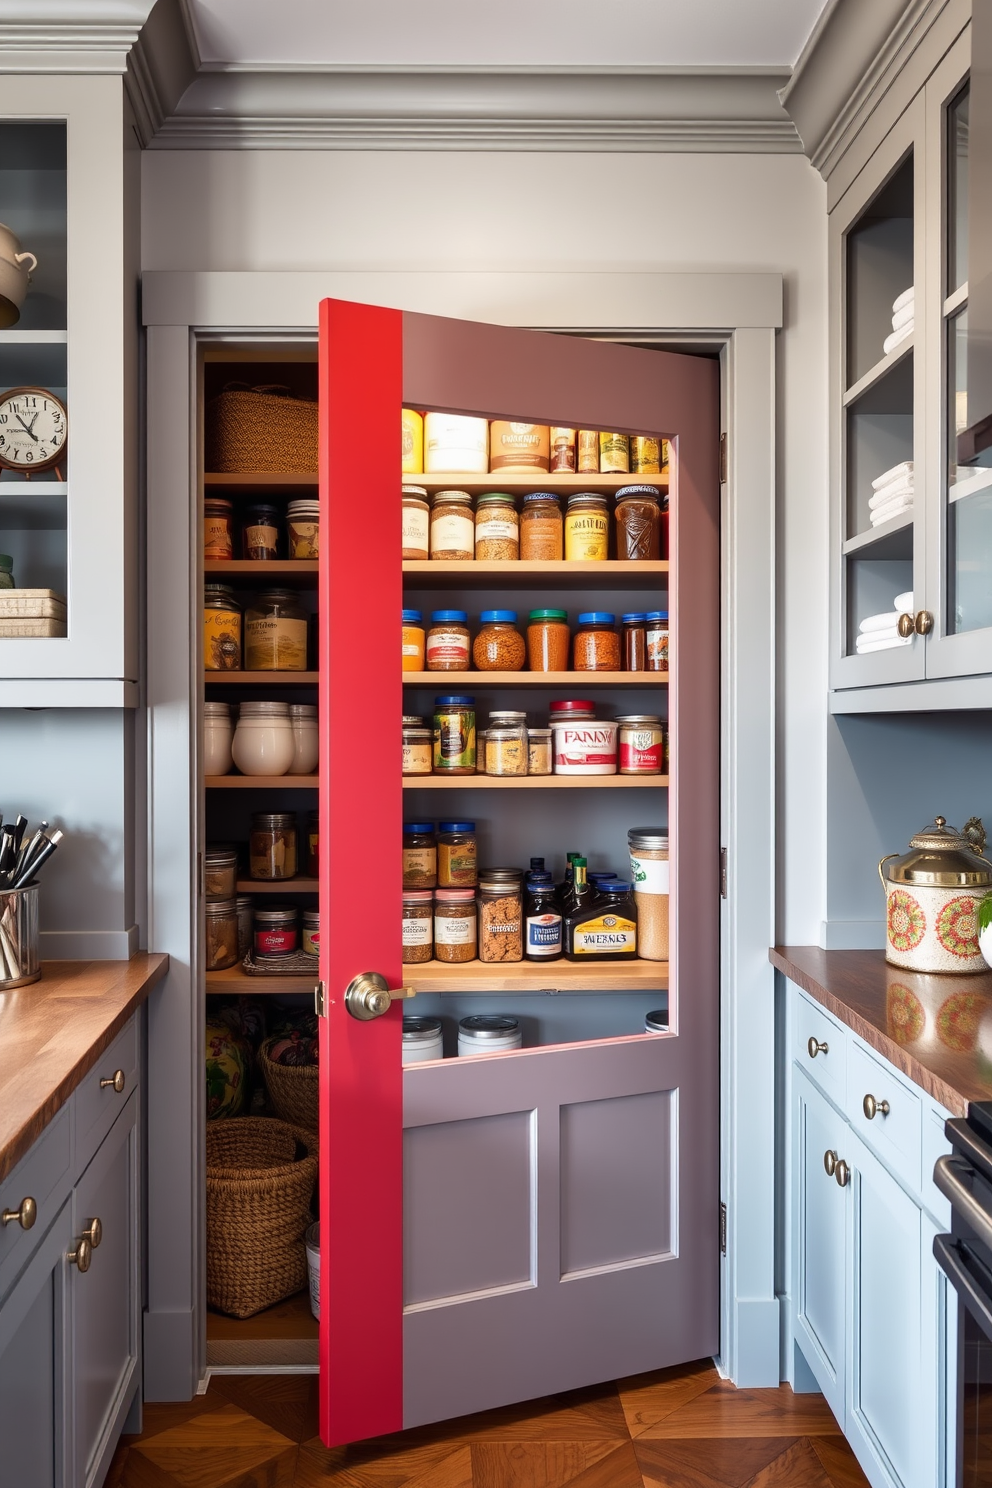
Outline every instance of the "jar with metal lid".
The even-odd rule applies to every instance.
[[[631,875],[634,887],[634,900],[637,908],[639,952],[640,958],[656,961],[667,961],[669,957],[669,897],[670,887],[669,842],[667,827],[643,827],[628,830],[628,841]]]
[[[667,1009],[660,1009],[647,1012],[645,1018],[644,1031],[648,1033],[669,1033],[669,1013]]]
[[[231,844],[215,844],[208,846],[204,854],[204,895],[207,900],[226,900],[236,896],[238,856],[237,851]]]
[[[415,609],[402,609],[402,668],[403,672],[414,671],[425,670],[426,634],[423,624],[422,612]]]
[[[267,700],[249,700],[240,705],[238,722],[232,741],[232,757],[239,770],[245,775],[260,776],[281,776],[287,772],[295,759],[296,746],[287,703]]]
[[[402,889],[433,889],[437,882],[437,845],[433,822],[410,822],[403,825],[402,852]]]
[[[491,963],[517,962],[523,959],[523,908],[520,876],[511,879],[485,872],[480,875],[478,890],[478,954],[480,961]]]
[[[604,473],[627,473],[629,469],[629,437],[625,434],[601,430],[599,434],[599,459],[600,471]]]
[[[241,607],[229,585],[207,584],[204,593],[204,666],[207,671],[239,671],[242,664],[242,616]]]
[[[439,1059],[443,1057],[442,1021],[437,1018],[419,1016],[415,1017],[407,1016],[402,1019],[402,1065],[407,1065]]]
[[[481,627],[473,642],[472,655],[476,668],[481,671],[519,671],[524,667],[527,649],[524,639],[516,628],[517,612],[513,610],[494,609],[481,611]]]
[[[231,560],[234,555],[233,516],[233,502],[222,498],[208,497],[204,501],[204,542],[203,555],[205,559],[220,560]]]
[[[527,764],[528,756],[526,730],[495,728],[486,730],[485,774],[492,776],[523,776],[528,773]]]
[[[621,668],[625,671],[646,671],[646,613],[628,612],[621,615]]]
[[[426,488],[405,484],[402,488],[402,556],[404,560],[427,561],[429,556],[429,540],[430,510]]]
[[[940,816],[911,839],[909,853],[882,857],[877,868],[886,894],[887,928],[886,960],[894,965],[925,973],[964,973],[984,970],[987,965],[979,944],[978,905],[992,886],[992,863],[985,855],[986,836],[980,818],[971,818],[961,832]]]
[[[249,845],[250,878],[264,881],[276,881],[294,878],[297,872],[297,827],[295,813],[253,812],[251,818]]]
[[[432,612],[430,628],[426,636],[426,670],[431,671],[465,671],[469,669],[470,638],[465,610],[443,609]]]
[[[256,959],[283,958],[295,954],[298,948],[298,912],[295,906],[287,905],[255,907],[253,918],[254,934],[254,951]]]
[[[235,898],[221,900],[209,900],[204,904],[205,926],[205,962],[207,971],[216,971],[226,969],[236,964],[239,958],[238,949],[238,924]]]
[[[468,561],[474,559],[475,531],[471,496],[466,491],[438,491],[433,498],[430,528],[430,556],[433,561]]]
[[[475,822],[470,821],[441,821],[438,828],[437,845],[438,862],[437,871],[437,884],[439,888],[455,888],[474,887],[477,881],[477,838]]]
[[[409,964],[430,962],[433,955],[433,891],[429,889],[404,889],[402,893],[402,961]]]
[[[518,1019],[507,1015],[472,1015],[460,1020],[458,1027],[458,1053],[460,1057],[475,1057],[488,1054],[505,1052],[522,1047],[522,1035]]]
[[[559,609],[539,609],[530,611],[527,632],[528,665],[531,672],[549,672],[566,671],[569,667],[570,634],[567,611]]]
[[[305,908],[302,914],[302,949],[305,954],[315,957],[319,957],[320,943],[320,914],[318,908]]]
[[[404,722],[402,730],[402,775],[426,775],[432,773],[432,730],[422,726],[411,726]]]
[[[245,649],[246,669],[254,671],[306,671],[307,665],[308,619],[294,591],[273,589],[265,592],[252,601],[245,613]]]
[[[282,515],[278,507],[265,503],[257,503],[248,507],[245,515],[242,539],[244,559],[264,561],[279,559],[280,553]]]
[[[613,613],[592,611],[578,614],[578,628],[573,643],[573,668],[577,671],[620,671],[620,641],[616,626],[616,617]]]
[[[203,736],[203,771],[206,776],[226,775],[231,769],[233,760],[232,753],[233,728],[229,703],[207,700],[203,706],[204,717]]]
[[[320,502],[309,498],[289,501],[287,512],[287,537],[288,555],[291,560],[318,560],[319,554]]]
[[[253,947],[253,899],[249,896],[243,895],[236,898],[237,927],[238,943],[238,956],[241,961],[250,953]]]
[[[476,773],[476,721],[474,697],[462,695],[444,695],[436,698],[433,722],[433,770],[440,773],[464,775]]]
[[[651,775],[662,774],[664,770],[664,732],[660,717],[656,715],[622,715],[616,719],[619,726],[618,741],[618,772],[623,775]]]
[[[319,878],[319,811],[313,810],[308,813],[307,824],[307,875],[312,878]]]
[[[615,518],[616,522],[617,559],[629,561],[658,560],[661,555],[661,513],[658,488],[645,485],[632,485],[621,488],[616,494]]]
[[[477,561],[516,561],[519,557],[520,524],[514,497],[508,493],[490,492],[477,497],[475,520],[475,547],[474,556]]]
[[[319,759],[318,708],[313,704],[289,704],[289,718],[294,744],[294,757],[287,773],[294,775],[313,775],[317,770]]]
[[[448,963],[465,963],[475,959],[477,950],[477,926],[476,893],[474,888],[439,889],[435,895],[434,922],[434,952],[436,961]]]
[[[524,561],[561,561],[564,549],[563,519],[558,496],[554,492],[539,491],[526,494],[523,498],[520,522],[520,559]]]
[[[527,729],[528,751],[528,761],[527,774],[532,775],[550,775],[552,771],[552,731],[549,726]]]
[[[609,544],[609,517],[607,497],[594,493],[575,493],[569,496],[564,525],[564,552],[566,561],[607,561]]]
[[[573,775],[601,775],[617,773],[617,740],[618,726],[615,721],[570,718],[565,717],[560,720],[552,719],[554,773]]]

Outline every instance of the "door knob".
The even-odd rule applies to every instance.
[[[83,1231],[83,1235],[90,1243],[92,1249],[94,1250],[99,1247],[102,1239],[102,1224],[100,1219],[97,1217],[91,1220],[88,1225]]]
[[[871,1093],[864,1095],[863,1104],[863,1111],[866,1119],[870,1121],[874,1119],[877,1113],[885,1117],[890,1113],[890,1106],[887,1100],[877,1100]]]
[[[345,1006],[352,1016],[362,1021],[370,1021],[386,1013],[393,1001],[406,1000],[415,996],[415,988],[403,987],[399,989],[389,989],[385,978],[377,972],[365,972],[355,977],[345,991]]]
[[[828,1150],[824,1153],[823,1162],[825,1171],[828,1177],[833,1177],[837,1164],[837,1154],[832,1150]]]
[[[123,1093],[125,1086],[125,1072],[121,1069],[117,1069],[111,1077],[101,1078],[98,1085],[102,1089],[110,1087],[118,1094]]]
[[[812,1060],[820,1053],[826,1054],[830,1051],[827,1042],[819,1042],[814,1036],[810,1036],[807,1046],[809,1056]]]
[[[67,1254],[67,1260],[69,1264],[77,1266],[80,1273],[88,1272],[91,1263],[92,1247],[90,1240],[84,1235],[76,1243],[76,1248]]]
[[[915,621],[915,630],[917,634],[924,636],[930,633],[933,629],[933,617],[931,613],[925,610],[921,610],[916,614]]]
[[[13,1222],[17,1222],[23,1230],[31,1230],[37,1218],[37,1208],[36,1201],[31,1197],[24,1197],[17,1209],[12,1210],[5,1208],[0,1215],[0,1220],[4,1227]]]
[[[850,1171],[847,1162],[842,1159],[838,1159],[836,1163],[834,1175],[838,1186],[844,1188],[849,1182]]]
[[[898,616],[897,627],[899,635],[904,639],[911,637],[915,633],[916,627],[916,623],[913,615],[908,613],[902,613]]]

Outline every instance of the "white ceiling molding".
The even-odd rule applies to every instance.
[[[433,71],[413,72],[243,70],[200,73],[149,143],[156,149],[541,150],[601,152],[675,151],[801,153],[800,137],[777,97],[789,69],[650,73]]]
[[[152,8],[153,0],[0,0],[0,73],[123,73],[126,60]]]
[[[125,81],[141,143],[146,146],[176,108],[184,93],[195,79],[200,63],[195,36],[185,9],[178,0],[158,0],[153,9],[129,57]]]

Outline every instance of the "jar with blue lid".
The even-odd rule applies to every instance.
[[[426,670],[431,671],[468,671],[469,665],[470,637],[467,622],[467,612],[456,609],[440,609],[432,612],[430,625],[426,638]]]
[[[476,773],[476,718],[474,697],[465,695],[443,695],[436,698],[433,725],[433,767],[435,772],[466,775]]]
[[[476,668],[482,671],[518,671],[523,668],[526,658],[526,641],[517,629],[517,612],[509,609],[482,610],[481,617],[481,628],[473,643],[472,653]]]
[[[620,638],[617,630],[615,613],[593,611],[580,613],[578,617],[578,628],[573,641],[573,668],[577,671],[620,671]]]
[[[660,671],[667,672],[669,668],[669,615],[667,611],[649,612],[646,617],[646,670],[651,671]]]

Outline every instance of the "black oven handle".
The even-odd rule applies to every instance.
[[[955,1242],[950,1235],[938,1234],[933,1239],[933,1253],[939,1265],[988,1337],[992,1340],[992,1313],[987,1294],[980,1289],[962,1259]]]
[[[950,1155],[943,1155],[936,1160],[933,1177],[934,1185],[950,1201],[952,1208],[986,1246],[992,1249],[992,1217],[973,1194],[965,1179],[972,1179],[979,1176],[971,1166],[960,1158]]]

